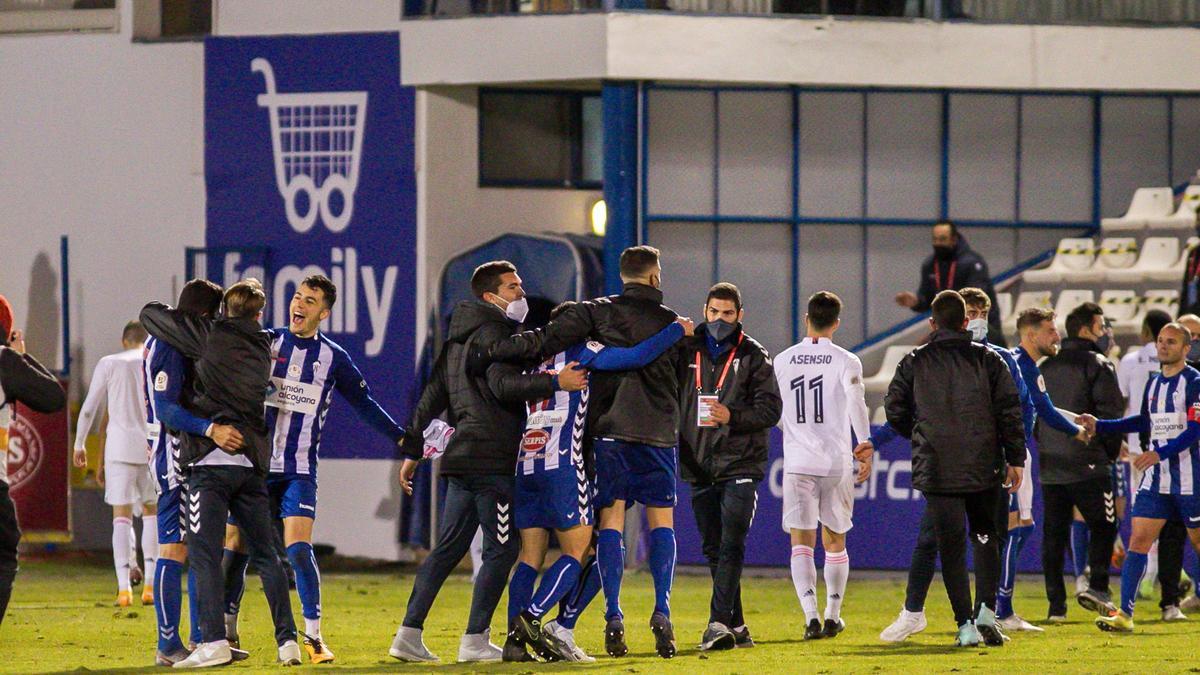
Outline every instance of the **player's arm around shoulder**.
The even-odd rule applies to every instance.
[[[741,400],[732,401],[730,407],[730,428],[736,431],[755,432],[777,425],[782,413],[782,400],[772,361],[765,348],[748,335],[742,346],[742,367],[746,373]]]

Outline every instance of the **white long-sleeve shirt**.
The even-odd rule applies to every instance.
[[[840,475],[853,469],[853,445],[851,429],[860,443],[870,437],[869,416],[866,404],[861,362],[854,354],[834,344],[827,338],[806,338],[775,357],[774,367],[780,391],[784,399],[783,413],[779,425],[783,431],[784,462],[785,472],[821,476]]]
[[[87,395],[80,412],[76,429],[75,448],[83,450],[86,438],[107,407],[109,420],[106,429],[105,464],[116,462],[147,464],[149,450],[145,406],[142,394],[142,348],[137,348],[103,357],[96,366]]]
[[[1135,350],[1131,350],[1121,358],[1117,370],[1119,386],[1127,401],[1126,416],[1140,413],[1146,383],[1160,370],[1155,343],[1149,343]],[[1127,442],[1130,453],[1136,455],[1142,452],[1138,433],[1128,434]]]

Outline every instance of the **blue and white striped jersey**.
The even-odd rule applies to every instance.
[[[372,397],[370,390],[360,371],[341,347],[321,333],[311,338],[298,337],[285,328],[273,329],[272,354],[274,364],[271,378],[272,386],[267,401],[267,424],[273,435],[270,473],[316,477],[320,439],[335,389],[339,392],[371,426],[395,442],[402,437],[403,431]]]
[[[163,401],[169,401],[178,406],[186,375],[186,363],[181,354],[168,344],[150,336],[143,347],[142,380],[142,394],[146,406],[147,440],[149,445],[151,469],[171,490],[180,484],[179,455],[180,441],[176,434],[164,420]]]
[[[572,466],[581,472],[584,466],[582,448],[588,404],[588,387],[576,392],[556,391],[551,398],[529,402],[526,429],[521,439],[516,472],[526,475]],[[557,373],[573,360],[585,367],[603,347],[596,342],[571,347],[542,363],[533,373]]]
[[[1157,373],[1147,384],[1143,398],[1143,424],[1148,423],[1151,450],[1160,451],[1169,441],[1186,432],[1188,422],[1200,419],[1200,372],[1186,366],[1181,373],[1169,378]],[[1193,443],[1182,452],[1163,459],[1144,475],[1140,488],[1161,494],[1194,495],[1200,487],[1200,445]]]

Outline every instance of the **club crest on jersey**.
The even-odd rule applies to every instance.
[[[314,361],[312,368],[312,369],[314,373],[318,373],[319,372],[322,365],[320,361],[318,360],[319,361]]]
[[[154,385],[155,392],[156,391],[162,392],[167,390],[169,379],[167,372],[161,371],[155,376]]]
[[[598,353],[604,349],[604,345],[602,343],[595,341],[588,341],[586,344],[586,349],[595,353]]]
[[[289,377],[299,377],[302,370],[300,364],[290,364],[287,371]]]
[[[1189,409],[1188,420],[1190,422],[1200,422],[1200,403],[1196,403]]]
[[[1040,373],[1037,380],[1038,389],[1043,393],[1047,391],[1047,390],[1044,378]]]
[[[521,443],[521,450],[523,454],[527,456],[526,459],[532,459],[531,455],[535,455],[543,451],[550,439],[550,434],[543,430],[539,429],[530,429],[523,435]]]

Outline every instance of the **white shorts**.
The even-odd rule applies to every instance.
[[[841,475],[827,476],[816,476],[804,474],[785,474],[783,478],[783,531],[798,530],[815,530],[819,523],[834,533],[843,534],[852,528],[854,473],[846,472]]]
[[[137,464],[115,461],[105,463],[105,502],[110,505],[143,504],[157,502],[157,496],[151,471],[148,464]]]

